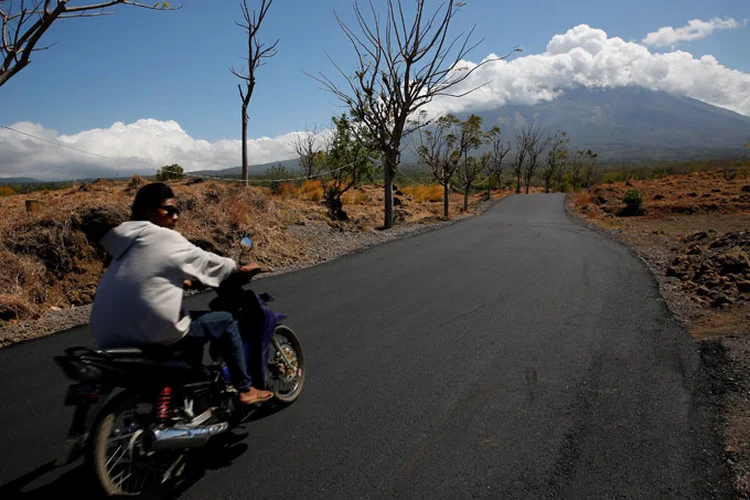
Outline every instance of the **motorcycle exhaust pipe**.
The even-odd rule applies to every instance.
[[[147,434],[147,438],[145,444],[146,449],[155,452],[196,448],[206,445],[211,437],[227,431],[229,427],[228,423],[224,422],[218,424],[189,428],[178,428],[156,429]]]

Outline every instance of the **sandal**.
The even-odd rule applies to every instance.
[[[239,394],[239,398],[240,402],[244,405],[250,405],[265,402],[273,397],[273,393],[269,391],[258,390],[252,386],[248,391],[243,392]]]

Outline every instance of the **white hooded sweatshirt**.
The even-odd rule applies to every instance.
[[[148,221],[128,221],[109,231],[99,242],[114,258],[99,283],[92,310],[90,322],[94,338],[101,348],[130,347],[146,344],[171,344],[181,339],[188,331],[191,319],[183,306],[183,279],[197,280],[208,286],[216,286],[238,268],[234,261],[205,251],[194,245],[176,231],[158,226]]]

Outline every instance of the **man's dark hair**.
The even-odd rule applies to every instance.
[[[134,200],[131,213],[131,220],[148,220],[149,213],[160,206],[163,200],[176,197],[168,185],[163,183],[151,183],[141,188],[137,193]]]

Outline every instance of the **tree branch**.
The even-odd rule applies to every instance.
[[[103,2],[86,4],[74,7],[68,6],[68,0],[57,0],[53,9],[52,0],[36,1],[29,7],[24,0],[21,0],[19,9],[14,12],[14,1],[9,2],[8,9],[0,9],[0,17],[2,21],[0,55],[2,59],[0,66],[0,87],[30,63],[31,53],[49,49],[54,43],[44,47],[36,48],[37,43],[56,20],[82,17],[97,17],[111,14],[111,12],[91,12],[120,4],[154,10],[178,10],[181,6],[173,7],[167,2],[150,5],[130,0],[112,0]],[[27,23],[36,16],[36,21],[28,27]],[[8,3],[0,0],[0,5]]]

